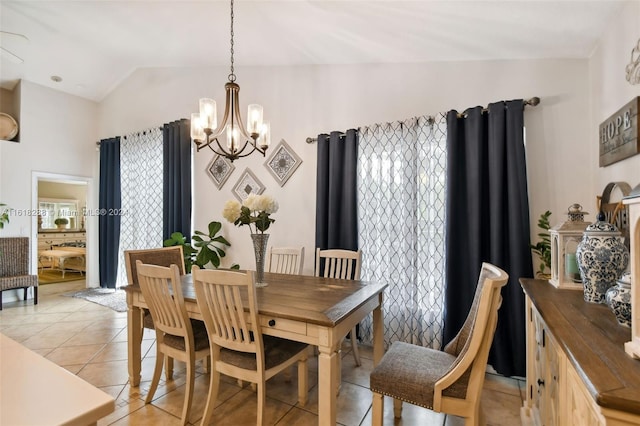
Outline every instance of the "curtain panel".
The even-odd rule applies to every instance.
[[[317,142],[317,188],[316,211],[316,247],[322,249],[335,249],[358,250],[358,225],[356,188],[358,137],[356,129],[349,129],[344,135],[340,132],[333,132],[329,135],[323,134],[318,135]]]
[[[192,192],[191,182],[192,178],[192,145],[190,135],[190,120],[183,119],[163,125],[163,156],[164,160],[163,189],[163,239],[168,239],[173,232],[180,232],[189,238],[191,234]]]
[[[163,153],[162,132],[158,127],[124,136],[121,143],[121,160],[122,212],[121,241],[118,259],[118,286],[124,286],[128,284],[124,255],[124,250],[163,247],[162,233],[163,219],[163,192],[160,183],[163,178]]]
[[[435,117],[424,117],[360,128],[360,148],[358,157],[359,243],[363,250],[362,279],[388,283],[383,306],[384,318],[384,337],[386,346],[397,340],[437,349],[442,346],[444,287],[444,259],[446,148],[446,122],[443,113]],[[363,341],[372,343],[372,322],[370,316],[361,323],[361,336]]]
[[[101,288],[115,288],[117,279],[119,243],[120,243],[121,209],[120,137],[100,140],[99,208],[104,214],[99,215],[99,279]]]
[[[455,110],[447,113],[447,161],[450,166],[447,171],[446,280],[444,341],[448,342],[454,337],[464,322],[472,302],[482,262],[486,261],[502,268],[509,274],[509,281],[502,291],[503,299],[489,362],[499,373],[508,376],[525,376],[525,325],[524,296],[517,279],[533,276],[530,242],[529,215],[525,160],[523,102],[518,100],[490,104],[485,114],[480,107],[468,109],[460,118]]]

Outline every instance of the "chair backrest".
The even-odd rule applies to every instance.
[[[461,378],[468,382],[467,395],[480,391],[486,368],[489,351],[493,340],[498,318],[498,310],[502,302],[501,289],[507,284],[509,277],[503,270],[489,263],[483,263],[471,308],[464,324],[454,339],[444,347],[444,351],[457,357],[449,370],[436,384],[436,398],[434,398],[434,406],[438,398],[438,393],[445,389]]]
[[[183,250],[181,246],[172,246],[170,247],[154,248],[150,249],[126,250],[124,252],[128,283],[130,285],[138,285],[138,276],[136,268],[136,261],[141,260],[143,264],[147,264],[168,267],[171,265],[177,265],[181,276],[185,274],[185,267],[183,254]]]
[[[28,275],[29,273],[29,237],[4,237],[0,239],[0,277],[6,277]]]
[[[354,251],[350,250],[336,249],[321,250],[317,247],[316,253],[315,276],[319,277],[343,279],[348,279],[359,280],[361,269],[361,250]]]
[[[267,260],[267,266],[266,270],[270,272],[302,275],[304,256],[304,247],[270,247],[268,251]]]
[[[258,320],[254,271],[243,272],[237,271],[201,269],[194,265],[192,272],[197,302],[200,308],[209,336],[209,341],[214,345],[242,352],[257,353],[258,369],[264,369],[263,342]],[[245,315],[245,308],[248,308],[249,316],[249,323]],[[247,301],[245,306],[243,298]]]
[[[168,267],[153,265],[143,264],[141,260],[136,260],[136,267],[138,280],[142,293],[151,313],[156,331],[185,338],[186,348],[193,348],[193,332],[184,301],[179,269],[175,264]]]

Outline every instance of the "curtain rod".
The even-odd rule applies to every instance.
[[[137,132],[138,137],[141,134],[145,135],[147,130],[145,130],[143,131]],[[95,143],[97,144],[95,145],[100,146],[101,144],[101,142],[99,141]],[[163,127],[158,127],[158,130],[162,131],[163,129]],[[128,135],[126,135],[122,137],[125,139],[126,139]],[[136,132],[129,134],[130,135],[134,134]],[[151,130],[150,128],[149,130]]]
[[[531,98],[523,101],[524,105],[537,106],[540,102],[540,98],[538,97],[533,97]],[[306,139],[306,143],[311,144],[317,142],[317,137],[307,137]],[[457,117],[461,118],[465,115],[463,113],[459,113]],[[429,119],[432,123],[435,119],[432,116],[429,116]],[[482,112],[488,112],[487,108],[483,108]],[[340,134],[344,135],[344,132]]]
[[[524,100],[523,102],[524,106],[537,106],[540,102],[540,98],[538,97],[532,97],[532,98]],[[466,116],[467,115],[463,112],[464,113],[459,113],[457,114],[458,118],[462,118]],[[488,107],[487,109],[486,107],[482,109],[482,113],[484,113],[488,112]]]

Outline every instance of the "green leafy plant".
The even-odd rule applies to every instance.
[[[0,209],[0,229],[3,229],[5,224],[10,222],[9,221],[9,210],[4,203],[0,203],[0,207],[5,207]]]
[[[185,263],[186,272],[190,274],[193,264],[205,269],[210,264],[215,268],[220,267],[221,259],[226,256],[225,248],[231,246],[224,236],[218,235],[223,225],[219,222],[213,221],[208,224],[208,233],[196,230],[192,237],[192,241],[187,241],[187,238],[180,232],[175,232],[171,234],[170,238],[163,242],[163,246],[175,246],[179,245],[183,247],[183,252]],[[230,269],[239,269],[239,265],[233,264]]]
[[[67,225],[69,222],[67,218],[62,218],[62,217],[54,220],[54,224],[57,225]]]
[[[549,275],[546,271],[547,268],[551,269],[551,246],[550,235],[548,231],[550,228],[549,218],[552,214],[549,210],[540,215],[538,222],[538,226],[542,231],[537,234],[541,239],[534,245],[530,245],[532,251],[538,255],[541,261],[537,273],[538,276],[545,275]]]

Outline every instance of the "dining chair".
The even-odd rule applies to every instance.
[[[402,342],[394,342],[370,375],[370,388],[373,393],[372,424],[378,426],[382,425],[384,395],[392,397],[394,401],[394,418],[400,419],[403,401],[429,409],[465,418],[465,426],[484,424],[480,403],[488,356],[498,320],[498,310],[502,302],[501,289],[508,282],[508,276],[503,270],[489,263],[483,263],[471,308],[462,327],[454,339],[445,346],[444,350],[437,350]]]
[[[148,264],[168,267],[173,264],[178,266],[180,275],[185,275],[185,267],[183,253],[183,248],[179,246],[143,249],[129,250],[124,250],[125,263],[128,285],[139,285],[136,267],[136,261],[141,260],[143,264]],[[148,309],[142,309],[142,326],[147,329],[154,330],[154,326],[152,317]],[[165,376],[167,380],[171,380],[173,373],[173,359],[167,356],[165,367]],[[144,333],[140,333],[142,338]]]
[[[136,267],[140,288],[152,316],[156,333],[156,361],[151,385],[145,400],[146,405],[152,400],[158,385],[163,366],[164,355],[179,360],[186,364],[186,375],[185,396],[180,424],[184,425],[188,423],[193,395],[195,376],[195,361],[209,356],[210,350],[206,328],[203,322],[190,319],[187,312],[183,295],[179,269],[177,265],[167,267],[143,264],[140,260],[136,260]]]
[[[265,391],[265,382],[276,374],[297,363],[298,367],[298,402],[302,407],[306,404],[308,388],[307,356],[308,344],[270,336],[263,336],[259,323],[255,279],[255,273],[251,271],[206,270],[193,266],[192,271],[197,302],[205,322],[211,348],[211,359],[210,386],[201,426],[208,425],[212,416],[218,392],[221,373],[242,380],[257,384],[258,407],[257,412],[257,425],[262,425],[264,421]]]
[[[304,246],[300,247],[271,247],[268,249],[266,271],[285,274],[294,274],[301,275],[303,270],[304,256]]]
[[[356,280],[360,280],[361,268],[361,250],[356,251],[339,249],[334,249],[322,250],[319,248],[316,249],[315,277],[319,277],[343,279]],[[353,327],[350,333],[350,338],[354,359],[357,366],[361,366],[361,362],[357,342],[356,327]]]

